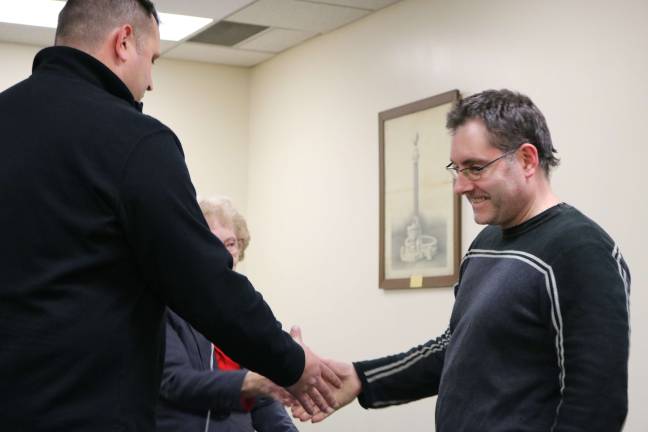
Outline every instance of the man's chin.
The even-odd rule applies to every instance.
[[[484,212],[474,212],[474,220],[477,224],[482,225],[488,225],[492,224],[492,219],[493,221],[492,215],[485,214]]]

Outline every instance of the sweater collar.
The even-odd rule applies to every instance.
[[[134,100],[131,92],[122,80],[104,64],[94,57],[80,50],[71,47],[63,46],[55,46],[42,49],[35,57],[32,69],[33,74],[40,71],[56,71],[74,75],[96,86],[101,88],[119,98],[124,100],[141,112],[143,107],[142,103]]]
[[[547,209],[530,219],[518,225],[502,230],[503,238],[510,238],[518,236],[529,231],[551,219],[565,210],[571,207],[565,203],[560,203]]]

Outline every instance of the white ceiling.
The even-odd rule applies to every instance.
[[[280,52],[315,36],[329,32],[401,0],[154,0],[157,10],[163,12],[212,18],[214,23],[223,20],[239,23],[261,25],[269,28],[242,41],[232,47],[193,42],[188,41],[192,35],[179,42],[162,42],[163,57],[240,66],[253,66],[266,60]],[[0,41],[33,45],[45,47],[52,44],[55,30],[29,26],[0,23]]]

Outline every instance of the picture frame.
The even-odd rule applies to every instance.
[[[454,90],[391,109],[379,113],[379,177],[380,187],[379,287],[383,289],[443,287],[452,287],[458,281],[461,252],[461,198],[453,192],[452,178],[445,168],[449,160],[451,136],[445,127],[446,117],[454,102],[460,98],[459,90]]]

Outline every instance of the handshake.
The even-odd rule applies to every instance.
[[[268,379],[254,372],[247,372],[240,391],[243,397],[268,396],[278,400],[291,408],[292,416],[302,421],[311,421],[315,423],[323,420],[338,409],[348,404],[356,398],[361,390],[361,383],[352,364],[328,359],[322,359],[310,350],[303,342],[300,328],[295,326],[291,329],[290,334],[303,349],[305,354],[305,363],[304,370],[298,382],[285,389],[275,384]]]

